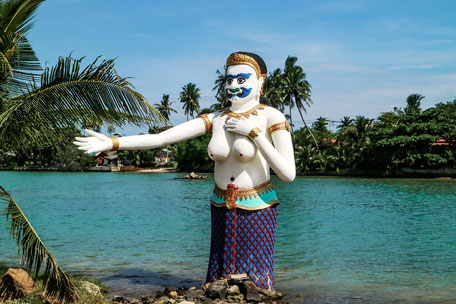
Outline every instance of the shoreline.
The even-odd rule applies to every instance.
[[[342,177],[365,178],[407,178],[430,179],[434,179],[451,180],[456,179],[456,169],[399,169],[382,172],[363,170],[340,170],[339,172],[333,171],[325,171],[297,172],[296,177]],[[91,167],[84,171],[76,172],[95,173],[163,173],[176,173],[187,174],[191,172],[180,171],[175,168],[146,168],[118,167],[114,170],[107,166],[101,166],[99,167]],[[38,168],[32,167],[21,167],[13,169],[0,167],[0,171],[23,172],[59,172],[76,173],[72,171],[67,171],[54,167],[42,167]],[[197,172],[200,174],[211,174],[214,172]]]

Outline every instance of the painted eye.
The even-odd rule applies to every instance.
[[[234,79],[230,78],[226,80],[226,83],[229,85],[231,85],[233,81],[233,80]]]
[[[240,78],[237,79],[238,84],[242,84],[247,80],[245,79],[240,77]]]

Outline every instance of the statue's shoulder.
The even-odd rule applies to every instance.
[[[271,106],[265,105],[265,112],[267,116],[268,120],[268,124],[273,124],[278,122],[282,122],[286,119],[283,113],[277,109]]]

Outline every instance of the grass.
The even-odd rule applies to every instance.
[[[88,278],[82,277],[73,278],[78,289],[79,300],[75,303],[80,304],[106,304],[108,299],[103,295],[107,294],[108,288],[99,281],[95,279]],[[25,303],[32,304],[42,304],[49,303],[41,299],[41,294],[43,293],[42,286],[43,287],[41,274],[36,281],[38,287],[36,291],[20,300],[12,301],[0,302],[0,303],[11,304],[21,304]],[[93,294],[86,290],[82,285],[85,280],[99,287],[102,294],[100,295]],[[2,277],[7,271],[9,267],[3,264],[0,264],[0,277]]]

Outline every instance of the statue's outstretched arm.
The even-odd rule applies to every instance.
[[[271,108],[268,121],[269,121],[268,126],[277,126],[284,125],[271,132],[272,143],[269,141],[264,132],[257,128],[257,126],[251,121],[247,119],[241,118],[241,120],[231,119],[226,122],[225,125],[226,130],[232,132],[247,136],[251,139],[263,156],[269,165],[280,178],[282,180],[289,183],[295,179],[296,173],[293,146],[289,129],[285,127],[287,124],[285,116],[277,110]]]
[[[208,130],[208,128],[212,121],[213,114],[208,114],[204,119],[200,117],[176,126],[158,134],[149,134],[111,138],[91,130],[85,130],[91,136],[87,137],[76,137],[76,139],[73,143],[78,146],[78,150],[82,150],[88,153],[95,153],[103,151],[122,150],[136,150],[153,149],[186,140],[205,134]]]

